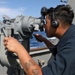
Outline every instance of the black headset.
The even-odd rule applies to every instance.
[[[59,26],[59,22],[56,20],[55,19],[55,11],[54,13],[55,8],[51,7],[50,9],[51,11],[50,16],[51,14],[51,23],[54,28],[57,28]],[[42,7],[41,12],[41,14],[44,18],[47,13],[48,9],[46,7]]]
[[[59,22],[56,20],[55,19],[54,9],[51,15],[51,25],[55,28],[57,28],[59,26]]]

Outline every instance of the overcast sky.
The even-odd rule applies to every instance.
[[[11,18],[14,18],[19,15],[23,15],[30,16],[39,17],[40,15],[40,9],[44,6],[48,7],[46,8],[53,7],[54,7],[59,4],[61,4],[63,3],[59,1],[61,0],[0,0],[0,20],[2,20],[2,15],[7,15]]]

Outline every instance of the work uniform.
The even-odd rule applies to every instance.
[[[46,66],[42,68],[43,74],[44,75],[75,75],[75,25],[72,24],[69,28],[60,39],[59,43],[52,49],[56,52],[52,52],[54,53],[54,58],[49,61],[47,66]]]

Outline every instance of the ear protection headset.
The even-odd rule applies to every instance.
[[[53,11],[51,15],[51,23],[54,28],[57,28],[59,26],[59,22],[56,20],[55,19],[54,8]]]

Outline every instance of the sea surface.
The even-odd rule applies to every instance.
[[[37,31],[39,32],[35,32],[32,34],[32,38],[30,40],[30,48],[38,48],[46,46],[45,45],[43,42],[38,42],[36,39],[33,34],[39,34],[45,37],[46,37],[46,35],[44,31],[43,32]]]

